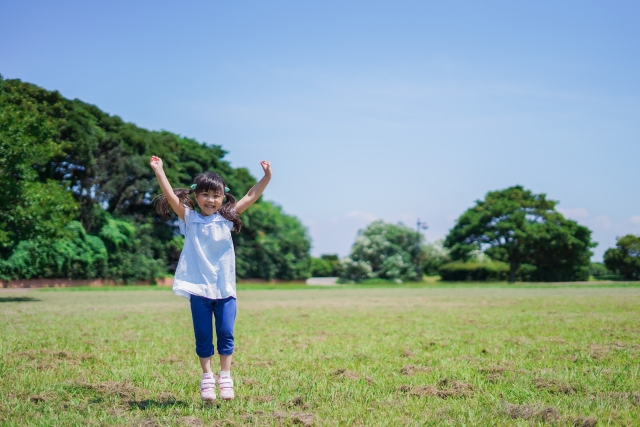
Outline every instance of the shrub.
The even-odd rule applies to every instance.
[[[35,278],[63,278],[76,279],[104,277],[107,267],[107,250],[102,240],[95,236],[88,235],[79,221],[71,221],[65,228],[67,235],[56,240],[42,239],[35,238],[21,241],[16,249],[6,261],[0,261],[0,275],[4,280],[22,278],[28,279]]]
[[[605,263],[595,262],[591,262],[589,268],[589,274],[595,278],[599,278],[602,276],[609,275],[613,273],[603,264]]]
[[[448,249],[443,246],[444,242],[444,239],[440,239],[423,246],[420,257],[421,257],[421,267],[424,274],[432,276],[439,274],[438,269],[443,265],[451,261]]]
[[[509,273],[509,264],[501,262],[481,262],[471,261],[469,262],[455,261],[442,265],[438,270],[443,281],[503,281],[508,279]]]
[[[423,236],[403,224],[389,224],[382,221],[374,221],[363,230],[359,231],[349,257],[340,263],[340,278],[344,281],[352,281],[357,282],[365,279],[374,277],[391,280],[397,282],[417,280],[418,276],[414,262],[418,260],[417,256],[416,245],[422,241]]]
[[[369,263],[362,261],[355,261],[348,257],[340,261],[340,282],[358,282],[375,276]]]
[[[311,275],[314,277],[331,277],[334,269],[332,263],[326,259],[311,257]]]

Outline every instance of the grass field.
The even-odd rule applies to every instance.
[[[8,426],[88,426],[119,425],[157,426],[288,425],[366,426],[445,425],[541,425],[598,426],[640,425],[640,286],[541,287],[472,285],[466,286],[347,287],[320,289],[263,289],[244,287],[239,291],[234,372],[237,398],[229,402],[202,403],[199,394],[200,369],[195,352],[188,302],[165,289],[124,288],[108,290],[38,290],[0,293],[0,424]]]

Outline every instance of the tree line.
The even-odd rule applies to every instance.
[[[104,278],[120,282],[151,281],[174,273],[184,240],[178,232],[176,217],[166,222],[157,217],[151,200],[160,190],[147,161],[153,153],[165,161],[167,176],[174,187],[189,187],[197,174],[207,170],[221,173],[236,196],[241,197],[257,180],[244,168],[234,168],[225,160],[222,146],[207,144],[166,131],[148,131],[79,100],[68,100],[58,93],[21,81],[0,78],[0,279],[59,278],[82,279]],[[589,263],[594,243],[589,229],[563,217],[555,208],[557,202],[518,186],[502,190],[490,192],[460,216],[444,241],[425,244],[423,235],[404,225],[376,221],[358,233],[349,256],[340,260],[336,254],[310,258],[311,240],[305,227],[276,204],[261,200],[242,215],[244,226],[240,234],[233,234],[237,257],[237,273],[240,278],[298,279],[314,276],[340,276],[342,281],[387,280],[395,282],[420,280],[423,274],[441,276],[443,280],[576,281],[596,277],[640,280],[640,236],[626,235],[604,254],[604,263]]]
[[[440,276],[444,281],[525,281],[548,282],[589,280],[590,276],[603,279],[640,280],[640,236],[628,235],[619,238],[616,247],[605,251],[604,263],[591,263],[592,250],[597,244],[591,240],[591,230],[566,217],[556,210],[557,201],[549,200],[545,194],[535,194],[521,186],[514,186],[506,189],[488,192],[483,200],[479,200],[461,215],[444,240],[425,245],[422,234],[402,224],[391,224],[376,220],[365,229],[359,231],[349,256],[341,260],[332,271],[344,282],[360,282],[370,280],[384,280],[400,282],[421,280],[423,274]],[[320,260],[313,259],[312,274],[318,274]]]
[[[183,243],[183,237],[178,233],[176,218],[164,222],[156,215],[152,200],[161,191],[147,162],[152,153],[163,158],[167,176],[174,187],[189,187],[194,177],[203,171],[214,171],[223,176],[234,195],[242,197],[257,180],[244,168],[233,168],[224,158],[226,153],[221,146],[207,144],[166,131],[148,131],[77,99],[69,100],[56,91],[50,91],[16,79],[4,79],[0,75],[0,279],[59,278],[101,278],[124,282],[151,280],[173,274]],[[245,225],[239,234],[233,235],[237,256],[237,272],[240,277],[291,279],[304,278],[310,276],[311,260],[309,253],[311,242],[306,229],[296,217],[287,214],[276,204],[261,200],[241,216]]]

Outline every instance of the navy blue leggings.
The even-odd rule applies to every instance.
[[[198,356],[203,358],[210,357],[214,354],[212,321],[215,316],[215,324],[218,350],[218,354],[223,355],[232,355],[234,348],[234,324],[236,316],[236,299],[232,297],[215,300],[199,296],[191,295],[190,300],[193,323],[196,343],[196,352]]]

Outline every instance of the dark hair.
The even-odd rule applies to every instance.
[[[219,174],[210,172],[204,172],[196,177],[193,182],[197,185],[195,189],[177,188],[173,190],[179,201],[193,210],[195,210],[196,204],[190,196],[193,193],[198,194],[207,191],[212,191],[218,194],[223,194],[225,199],[218,212],[226,219],[234,223],[233,231],[239,232],[242,227],[242,222],[236,211],[236,198],[230,193],[225,193],[226,184],[223,178]],[[171,217],[173,210],[164,194],[160,194],[154,198],[157,213],[165,220]]]

